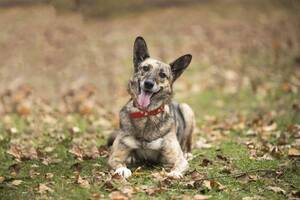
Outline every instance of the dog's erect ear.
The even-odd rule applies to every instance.
[[[170,64],[172,73],[173,75],[173,82],[179,77],[188,66],[190,63],[192,59],[192,55],[188,54],[184,55],[180,57],[174,61]]]
[[[139,64],[147,58],[151,57],[150,56],[148,52],[147,44],[143,38],[139,36],[140,37],[137,37],[134,43],[133,55],[134,69],[136,73],[137,69],[137,68]]]

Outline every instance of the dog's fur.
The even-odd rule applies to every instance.
[[[130,162],[135,161],[149,161],[153,163],[161,163],[172,168],[169,176],[179,179],[188,168],[188,163],[185,155],[191,152],[192,135],[195,123],[192,109],[186,104],[178,104],[172,101],[173,87],[174,82],[190,64],[192,56],[188,54],[180,57],[170,64],[163,63],[150,57],[145,40],[141,37],[137,37],[134,44],[133,60],[134,62],[134,72],[133,76],[129,82],[128,90],[131,98],[124,107],[120,110],[120,129],[116,131],[109,140],[107,144],[112,145],[111,152],[108,163],[115,172],[127,178],[131,175],[131,171],[125,166]],[[165,111],[158,114],[141,118],[130,118],[130,113],[141,111],[140,108],[138,98],[144,90],[146,94],[151,95],[150,102],[144,109],[149,110],[153,110],[164,104]],[[149,90],[146,88],[145,83],[148,79],[155,85]]]

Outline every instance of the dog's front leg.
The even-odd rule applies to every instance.
[[[124,140],[124,136],[121,135],[123,134],[118,134],[118,135],[113,144],[110,155],[108,161],[109,166],[114,170],[115,170],[114,174],[118,174],[126,178],[130,177],[132,174],[130,170],[126,166],[126,161],[132,149],[123,142],[122,141]]]
[[[179,143],[177,139],[175,134],[173,134],[169,137],[166,137],[165,140],[165,144],[163,150],[163,163],[164,161],[167,165],[171,166],[171,171],[167,175],[173,178],[178,179],[183,177],[184,173],[188,168],[188,163],[182,151]]]

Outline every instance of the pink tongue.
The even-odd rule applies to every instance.
[[[141,95],[140,93],[137,100],[140,107],[141,106],[143,108],[147,108],[147,107],[150,103],[151,94],[147,94],[143,91],[141,91]]]

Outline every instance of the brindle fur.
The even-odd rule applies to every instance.
[[[191,55],[186,55],[182,56],[170,64],[167,64],[157,60],[150,58],[146,43],[142,37],[137,37],[134,44],[134,74],[129,82],[128,89],[131,98],[120,111],[120,129],[115,132],[107,143],[112,146],[111,152],[108,163],[112,169],[116,170],[115,172],[127,178],[131,174],[130,170],[126,168],[126,164],[130,161],[136,160],[141,161],[149,161],[156,163],[161,163],[172,168],[169,175],[179,179],[188,167],[188,163],[184,154],[191,152],[192,140],[192,135],[194,127],[194,114],[190,107],[186,104],[178,104],[172,101],[173,87],[174,82],[188,66],[191,60]],[[137,98],[141,89],[141,84],[146,80],[153,80],[160,90],[151,97],[151,102],[146,110],[152,110],[164,105],[165,111],[158,114],[141,118],[129,118],[130,113],[141,111],[137,107]],[[166,77],[161,77],[159,73],[164,73]],[[144,66],[148,67],[147,71],[144,70]]]

